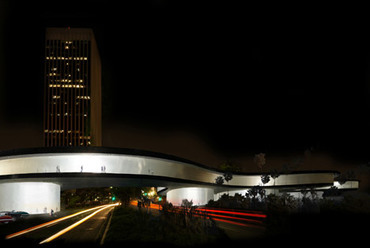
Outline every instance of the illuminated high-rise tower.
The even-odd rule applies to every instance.
[[[44,143],[45,147],[64,146],[101,146],[102,142],[101,119],[101,62],[97,46],[92,29],[70,28],[46,28],[45,55],[45,75],[44,114]]]

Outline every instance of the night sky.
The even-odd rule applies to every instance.
[[[137,148],[162,146],[160,137],[167,137],[168,147],[177,146],[168,141],[179,133],[194,137],[220,157],[244,156],[261,152],[281,154],[306,150],[328,152],[339,158],[369,162],[370,114],[369,54],[363,38],[367,26],[355,12],[344,7],[333,6],[231,5],[224,2],[174,1],[158,1],[122,1],[59,2],[49,1],[43,3],[8,1],[1,1],[0,14],[0,150],[42,145],[43,91],[43,56],[45,27],[93,27],[102,60],[103,128],[103,145]],[[176,153],[194,161],[208,162],[184,153]],[[173,150],[164,147],[157,150],[168,154]],[[182,144],[188,151],[193,148]]]

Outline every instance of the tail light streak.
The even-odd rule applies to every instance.
[[[202,207],[204,208],[197,208],[193,214],[193,216],[210,218],[211,217],[216,221],[223,222],[235,225],[264,229],[264,224],[263,220],[268,216],[262,212],[258,211],[237,210],[239,211],[224,209],[216,209],[208,208]],[[163,209],[160,204],[151,204],[148,208],[159,210]],[[184,211],[179,208],[176,208],[172,211],[175,213],[180,213]],[[137,206],[137,201],[131,201],[131,205]]]
[[[206,208],[202,208],[199,210],[209,212],[221,213],[235,215],[247,216],[251,217],[266,218],[267,216],[267,215],[260,213],[248,212],[244,212],[224,210],[208,209]]]
[[[214,214],[207,214],[207,215],[216,217],[225,218],[237,220],[252,222],[260,224],[263,224],[263,222],[258,220],[250,219],[243,218],[231,216],[222,215]]]
[[[235,225],[243,226],[247,227],[260,228],[264,229],[264,225],[263,221],[267,216],[267,215],[260,212],[239,211],[231,210],[212,209],[206,208],[201,208],[197,211],[203,212],[203,214],[214,217],[213,219],[216,221],[223,222]],[[247,217],[251,217],[252,218],[247,218]],[[231,220],[236,220],[234,221]]]

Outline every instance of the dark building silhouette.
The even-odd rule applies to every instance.
[[[46,28],[45,55],[45,75],[44,114],[44,144],[46,147],[61,146],[102,146],[101,115],[101,62],[97,46],[92,29],[70,28]]]

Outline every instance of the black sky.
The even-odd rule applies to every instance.
[[[103,125],[108,126],[112,123],[130,125],[160,133],[169,130],[183,130],[196,134],[216,151],[228,155],[258,152],[279,152],[302,151],[308,148],[322,149],[345,157],[367,159],[370,144],[369,113],[370,107],[369,68],[368,50],[363,39],[367,26],[356,12],[345,7],[332,6],[280,5],[237,5],[212,2],[188,1],[158,1],[126,1],[122,4],[118,1],[61,2],[45,1],[38,4],[13,1],[2,1],[0,30],[1,46],[0,126],[7,127],[16,123],[37,123],[42,129],[43,93],[43,45],[45,28],[54,26],[63,27],[89,27],[94,29],[102,61],[103,79]]]

